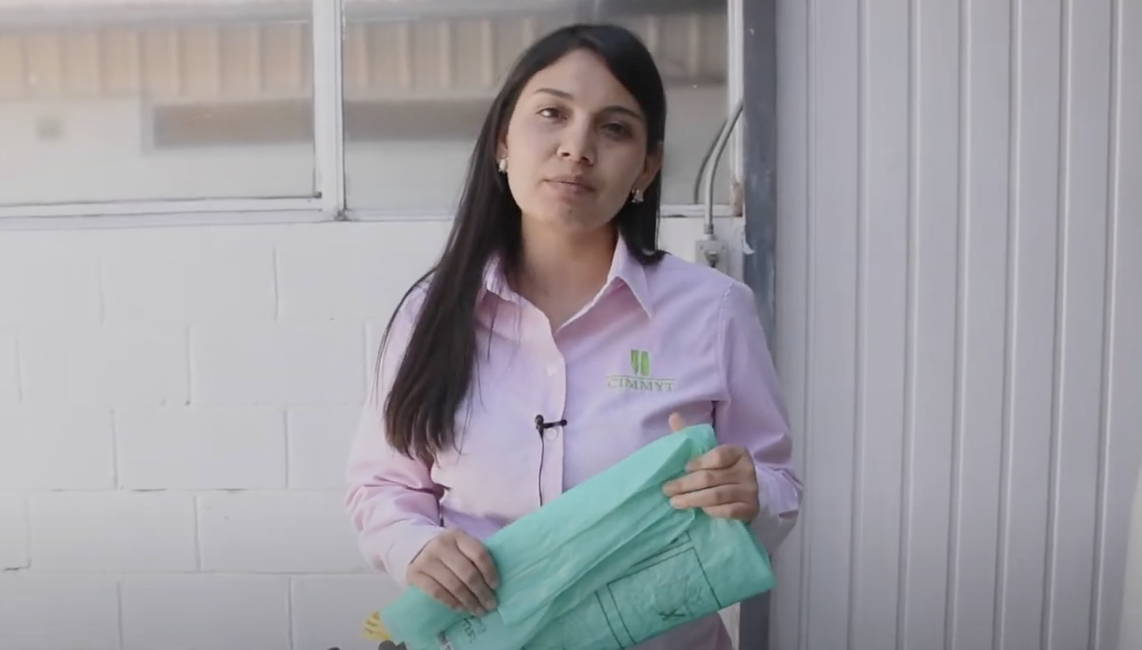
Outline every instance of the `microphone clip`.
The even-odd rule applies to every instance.
[[[545,430],[550,428],[566,426],[568,420],[564,419],[548,423],[542,415],[535,415],[534,422],[537,433],[542,436]]]

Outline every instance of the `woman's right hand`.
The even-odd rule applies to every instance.
[[[460,531],[452,530],[443,533],[432,539],[411,562],[408,569],[408,582],[416,586],[430,596],[455,610],[465,610],[477,616],[483,616],[496,607],[494,591],[498,586],[498,573],[492,558],[480,541]]]

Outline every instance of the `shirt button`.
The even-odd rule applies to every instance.
[[[549,377],[553,377],[557,374],[558,370],[558,366],[556,364],[552,364],[547,367],[547,374]]]
[[[546,430],[545,437],[549,440],[554,440],[558,435],[558,431],[554,428]]]

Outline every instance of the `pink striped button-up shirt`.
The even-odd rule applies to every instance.
[[[398,454],[386,444],[380,406],[371,400],[364,409],[348,466],[348,510],[367,561],[405,587],[407,566],[429,540],[444,529],[458,528],[481,540],[608,467],[649,442],[670,432],[668,415],[678,411],[688,424],[712,423],[720,443],[738,445],[751,452],[757,471],[762,511],[752,526],[771,552],[793,524],[801,500],[801,485],[792,467],[787,418],[753,296],[747,286],[715,270],[668,255],[658,266],[644,267],[631,258],[620,239],[605,286],[590,303],[553,333],[544,315],[509,288],[495,264],[489,265],[477,310],[479,356],[469,397],[461,408],[458,450],[441,455],[431,467]],[[638,646],[640,650],[730,650],[730,640],[720,618],[716,614],[693,622]],[[413,293],[394,321],[390,343],[380,365],[378,395],[384,396],[410,333],[422,294]],[[565,425],[536,434],[536,415],[548,421],[567,420]]]

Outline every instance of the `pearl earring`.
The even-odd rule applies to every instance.
[[[498,162],[498,171],[503,174],[506,174],[508,162],[506,157],[502,157]]]
[[[632,203],[642,203],[644,199],[643,190],[636,188],[632,192]]]

